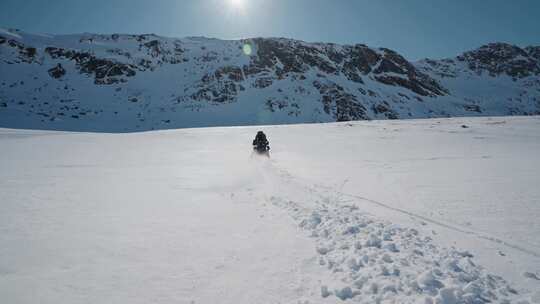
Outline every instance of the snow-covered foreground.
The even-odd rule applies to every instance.
[[[206,128],[126,134],[71,133],[1,129],[0,139],[0,296],[7,303],[336,303],[348,302],[431,303],[540,303],[540,132],[540,117],[513,117],[364,122],[263,127],[272,144],[271,159],[252,156],[249,144],[258,127]]]

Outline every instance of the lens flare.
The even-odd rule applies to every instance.
[[[252,53],[252,48],[250,44],[246,43],[243,46],[243,51],[245,55],[250,56]]]

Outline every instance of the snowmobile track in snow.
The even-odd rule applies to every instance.
[[[268,201],[278,207],[287,210],[300,227],[315,241],[319,264],[331,273],[333,286],[321,285],[321,297],[325,298],[334,296],[342,300],[350,299],[360,303],[377,303],[398,300],[402,303],[416,303],[420,297],[427,303],[510,303],[524,298],[501,277],[489,273],[482,267],[476,264],[472,254],[452,247],[446,248],[435,245],[429,236],[423,236],[415,229],[401,227],[361,211],[355,202],[364,201],[456,231],[482,237],[475,232],[465,230],[372,200],[359,196],[349,195],[322,185],[305,186],[285,170],[276,167],[274,162],[270,162],[262,180],[281,190],[269,193],[284,193],[284,196],[270,195]],[[325,195],[320,189],[331,192]],[[343,200],[342,196],[350,199]]]
[[[360,200],[371,203],[383,208],[406,215],[427,222],[458,232],[474,236],[478,238],[504,245],[511,248],[532,256],[540,258],[540,253],[513,243],[494,236],[464,228],[459,226],[447,223],[424,216],[416,213],[399,208],[393,207],[385,203],[365,197],[346,193],[325,185],[318,184],[313,187],[302,185],[311,191],[316,191],[315,188],[322,188],[334,193],[337,196],[343,196],[348,197],[354,200]],[[284,176],[290,177],[291,176],[285,169],[275,168]]]
[[[451,230],[469,235],[472,235],[482,239],[505,245],[506,246],[522,252],[536,257],[540,257],[540,253],[534,251],[515,244],[509,242],[496,237],[483,234],[479,232],[466,229],[462,227],[459,227],[423,216],[403,209],[393,207],[379,201],[356,195],[349,194],[342,192],[335,192],[340,195],[361,200],[372,203],[384,208],[394,211],[434,224]],[[318,187],[326,187],[320,185]]]

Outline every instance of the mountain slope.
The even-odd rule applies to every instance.
[[[232,41],[192,37],[181,39],[167,38],[154,35],[99,35],[91,34],[69,35],[37,35],[14,30],[0,30],[0,127],[98,131],[132,131],[184,127],[321,122],[374,119],[417,118],[478,115],[527,115],[540,113],[540,47],[521,48],[501,43],[487,45],[451,59],[410,62],[392,50],[361,45],[342,45],[305,42],[280,38],[260,38]]]

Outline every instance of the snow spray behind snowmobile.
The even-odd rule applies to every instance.
[[[266,137],[266,136],[262,131],[258,131],[256,136],[252,143],[254,152],[255,152],[260,155],[264,155],[268,157],[269,157],[269,151],[270,149],[269,142]]]

